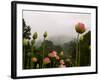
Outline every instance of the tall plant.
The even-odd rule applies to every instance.
[[[44,38],[43,43],[43,53],[42,58],[44,59],[45,50],[45,41],[47,36],[47,32],[45,31],[43,35]],[[43,64],[42,62],[42,69],[44,67],[44,63]],[[43,59],[43,62],[45,61]]]
[[[80,66],[80,42],[79,38],[80,34],[84,33],[86,30],[85,25],[82,23],[78,23],[75,25],[75,29],[78,34],[77,35],[77,47],[75,48],[77,48],[76,52],[77,50],[76,55],[76,66]]]
[[[37,38],[38,36],[37,32],[35,32],[32,37],[31,46],[31,54],[32,52],[31,60],[32,64],[31,62],[31,68],[34,68],[35,66],[36,61],[37,63],[37,58],[34,56],[33,56],[35,48],[35,46],[34,46]]]

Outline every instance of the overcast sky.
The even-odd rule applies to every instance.
[[[87,31],[90,30],[91,24],[90,26],[91,22],[91,14],[73,13],[69,13],[65,12],[67,13],[52,12],[48,12],[32,11],[23,11],[23,18],[25,19],[26,23],[26,24],[31,26],[31,33],[37,32],[39,36],[38,40],[39,39],[42,39],[43,38],[43,34],[46,30],[48,33],[48,39],[53,36],[67,36],[65,37],[69,36],[73,38],[75,38],[77,34],[75,30],[75,23],[76,25],[79,21],[80,22],[84,23],[87,29]]]

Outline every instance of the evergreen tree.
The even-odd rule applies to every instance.
[[[31,29],[30,26],[26,25],[26,23],[24,19],[23,20],[23,38],[28,39],[30,39],[31,31],[30,33]]]

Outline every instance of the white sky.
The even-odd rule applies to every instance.
[[[68,37],[69,36],[73,38],[75,38],[77,34],[75,30],[75,24],[78,24],[76,23],[81,22],[85,24],[86,26],[87,31],[90,30],[91,22],[91,14],[73,13],[69,13],[65,12],[67,13],[52,12],[47,12],[31,11],[23,11],[23,17],[25,20],[27,25],[30,25],[32,29],[31,30],[32,33],[37,32],[39,36],[38,40],[43,38],[43,34],[46,30],[48,33],[48,39],[53,36],[64,36]]]

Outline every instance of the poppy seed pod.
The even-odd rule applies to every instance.
[[[45,32],[43,36],[44,36],[45,39],[47,36],[47,32]]]
[[[27,46],[29,42],[27,38],[26,40],[24,37],[23,41],[23,45],[26,46]]]
[[[83,23],[79,23],[75,25],[75,28],[76,32],[81,34],[85,32],[86,28],[85,30],[85,25]]]
[[[33,44],[34,46],[35,42],[34,38],[31,42],[32,46]]]
[[[37,39],[38,35],[36,31],[33,35],[33,39]]]

